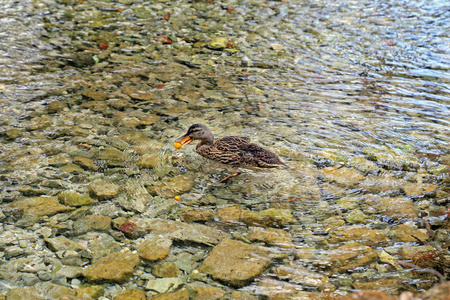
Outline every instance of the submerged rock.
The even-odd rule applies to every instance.
[[[145,289],[155,291],[159,293],[164,293],[174,291],[178,289],[184,284],[184,280],[181,278],[176,277],[172,277],[170,278],[164,278],[152,279],[148,280],[145,286]]]
[[[50,249],[53,251],[70,250],[76,251],[80,251],[84,249],[80,244],[65,237],[58,237],[54,238],[51,238],[45,239],[45,241]]]
[[[180,291],[169,293],[165,293],[148,298],[148,299],[153,300],[190,300],[189,293],[187,290],[180,290]]]
[[[159,260],[165,258],[169,254],[170,248],[172,244],[172,240],[162,236],[152,235],[146,237],[143,241],[138,244],[137,249],[139,256],[146,260],[151,261]]]
[[[387,236],[383,231],[371,229],[361,228],[351,228],[341,231],[337,231],[330,235],[330,243],[335,243],[345,241],[357,241],[362,244],[370,246],[381,246],[386,245],[390,242]]]
[[[395,300],[396,298],[387,295],[381,292],[377,291],[360,291],[358,292],[350,293],[342,297],[341,300]]]
[[[79,206],[89,205],[97,203],[97,201],[89,197],[90,196],[85,194],[83,195],[73,191],[64,191],[59,194],[58,193],[58,197],[63,204],[76,207]]]
[[[270,264],[272,259],[282,258],[288,255],[268,248],[254,245],[246,244],[235,240],[225,239],[222,243],[215,247],[204,261],[200,268],[200,271],[210,274],[213,278],[238,287],[244,286],[262,273]]]
[[[97,197],[102,200],[110,199],[113,198],[119,194],[120,188],[119,186],[113,183],[105,182],[106,181],[97,180],[99,181],[95,181],[88,186],[91,192]]]
[[[413,220],[417,219],[417,214],[416,214],[412,200],[404,197],[390,198],[382,198],[378,196],[369,196],[365,198],[365,202],[377,210],[381,214],[386,215],[390,217],[395,220],[411,219]]]
[[[363,175],[356,170],[351,168],[343,167],[327,167],[329,168],[324,168],[323,171],[325,178],[326,178],[331,181],[337,182],[339,184],[347,187],[351,187],[360,182],[365,178]]]
[[[144,291],[137,289],[128,289],[119,294],[115,296],[114,296],[113,300],[147,300],[146,295]]]
[[[224,239],[231,238],[230,234],[215,228],[199,224],[190,224],[176,221],[172,221],[160,219],[133,219],[136,224],[155,234],[162,234],[168,237],[168,238],[183,241],[190,241],[210,245],[215,245],[219,243]]]
[[[289,224],[296,223],[297,221],[293,216],[290,210],[286,209],[271,208],[257,212],[252,211],[246,208],[238,206],[229,207],[218,209],[217,213],[221,221],[228,223],[232,223],[241,222],[246,224],[250,226],[277,226]]]
[[[272,228],[250,227],[247,237],[250,241],[260,241],[264,242],[269,245],[276,246],[284,248],[294,248],[291,235],[287,232],[283,230],[279,229]]]
[[[43,197],[26,198],[11,203],[6,206],[8,208],[12,208],[21,210],[25,214],[33,215],[38,217],[43,216],[51,216],[57,213],[73,210],[74,208],[60,204],[55,197],[51,197],[41,196]]]
[[[390,231],[389,235],[391,235],[396,241],[403,242],[407,242],[411,243],[416,242],[420,242],[422,243],[428,240],[428,235],[425,229],[414,229],[406,225],[402,224],[396,226]]]
[[[347,271],[357,267],[363,266],[377,259],[378,256],[376,252],[370,247],[362,245],[360,243],[352,241],[346,244],[328,252],[328,254],[324,262],[330,266],[331,266],[332,271],[339,273]]]
[[[321,291],[334,291],[336,287],[329,282],[329,278],[327,276],[317,273],[305,268],[300,266],[291,265],[287,266],[284,265],[274,268],[274,272],[276,276],[280,279],[284,280],[288,279],[290,282],[294,282],[303,286],[312,287],[319,289]]]
[[[179,273],[179,268],[174,264],[170,262],[160,262],[154,266],[152,270],[152,274],[157,277],[177,277]]]
[[[83,270],[83,275],[88,281],[93,282],[111,281],[112,282],[121,283],[129,279],[138,266],[140,262],[139,255],[128,250],[120,252],[111,254],[103,258],[102,258],[92,265]]]

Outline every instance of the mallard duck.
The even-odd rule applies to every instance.
[[[276,154],[257,145],[249,142],[243,138],[234,136],[229,136],[214,140],[214,136],[209,128],[202,124],[194,124],[188,129],[187,133],[175,141],[174,148],[178,149],[190,143],[194,140],[200,140],[196,147],[196,152],[208,159],[232,166],[236,169],[236,173],[228,176],[219,182],[224,182],[230,178],[240,174],[239,167],[249,167],[272,168],[287,165]]]

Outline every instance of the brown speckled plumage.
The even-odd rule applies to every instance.
[[[231,136],[226,137],[215,140],[211,131],[204,124],[193,124],[185,135],[178,139],[175,145],[178,148],[194,140],[198,140],[200,141],[196,147],[196,152],[206,158],[235,167],[251,167],[272,168],[286,165],[276,154],[261,147],[261,146],[251,143],[244,139],[239,137]]]

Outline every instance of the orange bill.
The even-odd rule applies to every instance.
[[[193,141],[193,140],[188,137],[190,136],[184,136],[180,138],[175,141],[174,146],[177,150],[178,149],[188,144]]]

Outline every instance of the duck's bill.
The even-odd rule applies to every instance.
[[[175,141],[174,146],[177,149],[179,149],[184,146],[192,142],[193,140],[188,137],[190,136],[183,136]]]

